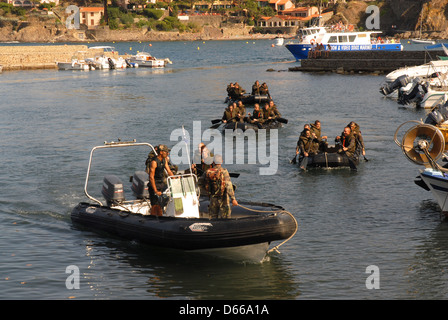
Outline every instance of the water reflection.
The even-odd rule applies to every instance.
[[[237,262],[215,258],[203,254],[150,246],[145,244],[98,237],[93,240],[90,236],[85,245],[85,253],[89,261],[87,268],[83,273],[84,282],[87,282],[89,290],[96,291],[95,296],[99,298],[106,298],[109,291],[121,277],[126,277],[126,285],[120,291],[120,298],[130,297],[176,299],[295,299],[300,295],[299,284],[287,266],[282,255],[272,254],[269,260],[262,263],[252,263],[244,264]],[[102,264],[107,264],[109,268],[103,268]],[[120,274],[120,272],[128,272],[126,276]],[[144,291],[139,294],[135,291]],[[99,277],[98,272],[103,273]]]

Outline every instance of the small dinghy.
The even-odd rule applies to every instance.
[[[134,240],[153,245],[195,252],[200,252],[231,259],[255,262],[261,262],[266,254],[274,250],[294,236],[297,230],[297,222],[293,215],[281,207],[270,204],[239,201],[240,205],[232,208],[231,219],[210,219],[208,215],[208,200],[201,198],[197,177],[192,174],[184,174],[168,177],[167,182],[168,188],[164,193],[160,201],[163,208],[163,216],[150,215],[151,207],[148,188],[149,175],[143,171],[137,171],[133,176],[131,190],[135,199],[125,200],[125,188],[119,177],[107,174],[104,178],[101,193],[105,199],[105,203],[91,196],[87,191],[92,158],[95,150],[105,148],[145,146],[156,152],[150,143],[139,143],[133,142],[113,142],[95,147],[91,151],[85,186],[85,194],[93,203],[81,202],[72,210],[71,217],[74,224],[110,233],[126,239]],[[270,250],[269,246],[273,241],[284,241]]]

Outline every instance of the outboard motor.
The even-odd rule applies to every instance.
[[[124,202],[125,198],[123,188],[123,184],[119,178],[117,176],[113,175],[106,175],[103,180],[102,194],[107,202],[107,205],[110,206],[114,204],[118,204]]]
[[[412,102],[416,102],[418,103],[422,100],[425,93],[425,88],[421,86],[421,82],[420,78],[416,77],[412,82],[412,84],[411,88],[406,91],[402,90],[399,91],[398,98],[398,103],[403,105],[408,104]]]
[[[132,179],[132,184],[131,188],[133,192],[137,199],[148,199],[149,197],[148,182],[149,184],[149,177],[147,173],[143,171],[136,171]]]
[[[444,122],[448,119],[448,111],[447,106],[448,108],[448,102],[447,102],[443,105],[439,105],[434,108],[428,115],[424,123],[426,124],[435,125],[433,126],[438,125]]]
[[[380,93],[387,96],[396,90],[400,88],[404,87],[409,83],[411,82],[411,78],[406,75],[402,75],[395,80],[391,83],[384,84],[380,89]]]
[[[111,58],[108,58],[108,62],[110,69],[115,69],[115,64]]]

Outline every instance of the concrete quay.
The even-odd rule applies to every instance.
[[[71,61],[72,57],[79,51],[89,51],[93,57],[97,53],[103,52],[103,50],[93,49],[95,50],[90,49],[85,45],[46,45],[44,46],[0,46],[0,64],[3,68],[3,71],[12,70],[50,69],[56,69],[57,67],[56,62],[66,62]]]
[[[432,60],[437,60],[437,56],[445,56],[444,51],[333,51],[329,51],[327,57],[323,55],[322,57],[306,59],[301,60],[301,65],[297,67],[291,67],[288,71],[321,72],[332,72],[344,74],[363,73],[368,73],[381,74],[388,73],[402,67],[420,65],[428,62]]]

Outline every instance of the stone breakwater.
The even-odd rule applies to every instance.
[[[56,62],[69,62],[78,51],[89,51],[89,53],[92,57],[96,54],[104,52],[102,49],[90,49],[85,45],[51,45],[47,46],[0,46],[0,63],[3,67],[3,71],[8,70],[46,69],[58,68]]]

